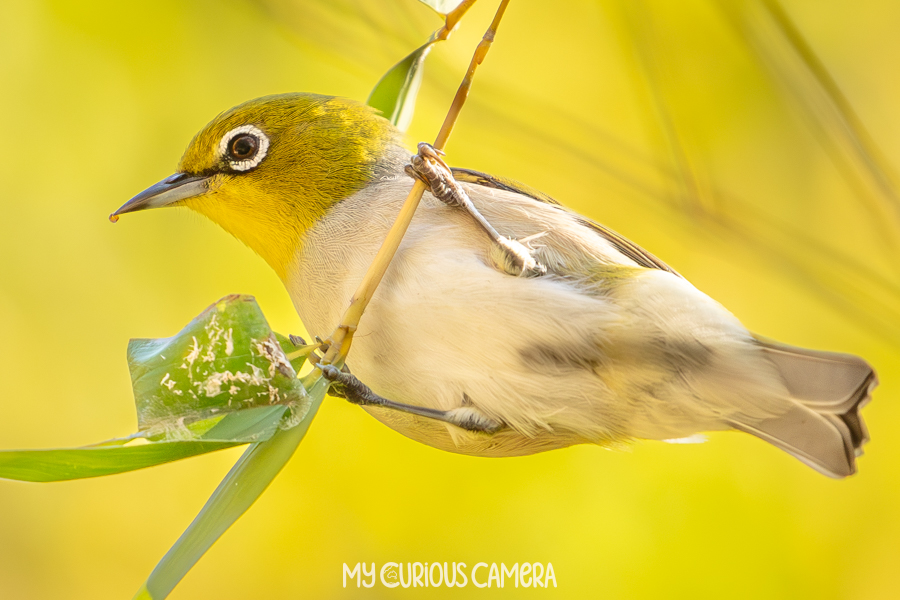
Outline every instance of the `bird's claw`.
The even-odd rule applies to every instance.
[[[446,153],[442,150],[435,148],[430,144],[426,142],[419,142],[417,145],[418,155],[424,158],[430,159],[440,164],[446,171],[450,171],[450,168],[442,158]]]
[[[466,193],[460,185],[454,178],[451,170],[438,153],[439,151],[423,141],[419,146],[419,153],[410,157],[410,164],[405,165],[404,170],[410,176],[423,182],[430,190],[433,196],[442,202],[450,206],[468,208],[471,202]]]
[[[409,163],[404,168],[408,175],[425,183],[430,189],[433,196],[440,201],[450,206],[464,209],[471,215],[491,239],[490,259],[496,268],[512,276],[534,277],[546,274],[545,266],[537,262],[529,248],[516,240],[500,235],[476,208],[461,185],[455,179],[451,170],[441,157],[445,153],[422,141],[418,146],[418,154],[412,156]]]
[[[338,381],[340,379],[341,373],[340,369],[332,365],[315,364],[322,372],[324,378],[332,382]]]
[[[329,395],[344,399],[354,404],[367,404],[360,396],[351,389],[352,385],[352,381],[348,382],[349,371],[345,371],[329,364],[316,363],[315,366],[322,371],[322,376],[327,380],[331,382],[328,392]],[[351,376],[354,381],[357,378]]]

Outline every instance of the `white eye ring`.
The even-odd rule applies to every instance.
[[[243,125],[228,132],[221,140],[218,147],[218,156],[220,160],[224,160],[232,170],[244,172],[254,168],[260,164],[267,154],[269,143],[268,137],[259,129],[252,125]],[[257,151],[253,156],[247,159],[239,160],[228,158],[229,154],[229,148],[235,137],[242,134],[248,134],[256,138],[258,146]]]

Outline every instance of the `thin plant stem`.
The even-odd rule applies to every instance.
[[[387,236],[357,289],[340,324],[334,331],[328,340],[329,347],[322,360],[322,364],[342,365],[348,354],[355,331],[369,303],[388,268],[406,232],[426,188],[423,182],[416,180]],[[501,20],[510,0],[502,0],[492,22],[475,51],[465,76],[458,90],[434,144],[436,150],[442,150],[446,145],[470,91],[475,71],[485,58],[490,48]],[[448,27],[451,21],[451,15],[455,15],[453,26],[461,15],[460,10],[464,13],[475,1],[464,3],[447,16]]]
[[[464,0],[461,4],[445,16],[445,23],[442,29],[435,33],[435,38],[438,40],[444,40],[448,39],[450,35],[456,27],[464,15],[474,4],[478,0]]]

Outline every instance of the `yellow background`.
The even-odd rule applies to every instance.
[[[834,156],[849,152],[846,140],[829,149],[812,107],[795,102],[761,62],[732,16],[733,2],[613,2],[514,0],[448,149],[451,163],[521,179],[630,237],[665,260],[761,334],[792,344],[857,353],[874,363],[883,381],[865,415],[872,437],[855,478],[834,482],[746,434],[715,434],[703,445],[677,446],[648,442],[615,452],[584,446],[527,458],[478,459],[443,453],[402,438],[341,400],[327,400],[297,454],[257,504],[224,536],[172,594],[172,598],[241,598],[420,597],[423,590],[342,590],[343,562],[551,562],[560,586],[554,590],[427,590],[433,596],[512,595],[570,598],[895,598],[900,596],[900,449],[897,222]],[[11,0],[0,21],[0,448],[75,446],[129,433],[136,428],[124,351],[128,338],[170,336],[215,299],[234,292],[254,294],[277,332],[303,333],[281,283],[260,259],[211,224],[182,209],[126,216],[114,227],[105,216],[134,194],[171,173],[187,141],[215,114],[251,97],[297,89],[364,99],[381,74],[439,25],[436,15],[412,0],[337,2],[207,0],[147,2]],[[0,598],[129,598],[199,509],[241,451],[232,450],[134,473],[78,482],[39,485],[0,480]],[[888,0],[844,3],[785,0],[787,9],[830,71],[891,165],[900,165],[899,4]],[[409,141],[432,139],[493,5],[482,0],[450,41],[434,49]]]

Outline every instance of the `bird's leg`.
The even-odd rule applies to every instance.
[[[385,398],[375,393],[357,378],[345,370],[340,370],[332,365],[317,365],[322,371],[325,378],[333,382],[329,393],[334,395],[338,395],[352,403],[360,405],[380,406],[449,423],[468,431],[487,433],[494,433],[503,427],[502,423],[488,417],[471,407],[462,407],[445,411],[400,403]],[[339,386],[336,394],[334,386]]]
[[[502,428],[503,424],[482,414],[473,407],[467,406],[445,411],[404,404],[387,399],[375,393],[350,372],[346,364],[339,369],[332,365],[324,365],[319,363],[320,358],[315,351],[311,353],[310,361],[322,370],[323,376],[332,382],[328,392],[332,396],[343,398],[354,404],[380,406],[446,422],[469,431],[488,433],[493,433]],[[316,335],[315,339],[324,354],[328,351],[329,344]],[[290,336],[291,341],[296,345],[302,338]],[[471,404],[466,395],[463,404]]]
[[[440,156],[444,153],[422,141],[418,146],[418,154],[412,156],[405,170],[411,177],[421,180],[430,187],[433,196],[449,206],[461,208],[471,215],[492,241],[491,258],[498,268],[510,275],[530,277],[546,274],[546,268],[535,260],[528,248],[519,241],[500,235],[475,207],[463,188],[454,178],[450,169]]]

